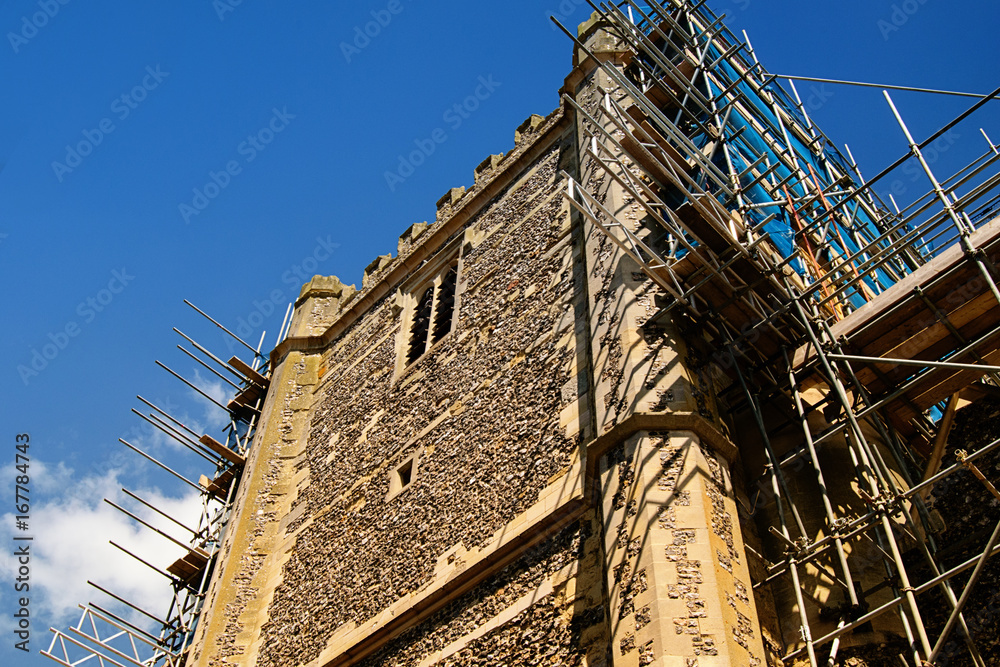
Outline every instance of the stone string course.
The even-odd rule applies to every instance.
[[[589,667],[607,666],[607,638],[603,591],[600,586],[601,566],[600,525],[592,512],[588,519],[566,529],[556,538],[531,551],[510,566],[389,644],[377,654],[359,663],[359,667],[405,667],[428,664],[436,653],[466,636],[513,605],[518,599],[537,590],[544,580],[570,564],[578,564],[577,579],[597,582],[596,590],[586,591],[577,583],[575,594],[569,592],[565,583],[553,593],[535,600],[531,607],[487,634],[470,642],[459,651],[433,664],[442,665],[584,665],[583,658],[589,655]]]

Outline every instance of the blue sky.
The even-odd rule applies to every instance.
[[[240,351],[182,302],[188,299],[255,343],[266,328],[265,348],[273,347],[285,308],[315,272],[359,284],[364,267],[378,255],[395,251],[397,236],[412,223],[434,219],[435,203],[449,188],[471,184],[473,168],[489,155],[511,149],[514,130],[529,114],[552,112],[571,59],[571,44],[546,18],[553,13],[575,28],[590,12],[579,0],[489,3],[413,0],[313,3],[192,0],[88,3],[78,0],[6,0],[0,3],[0,83],[0,264],[4,288],[1,367],[0,486],[11,502],[0,508],[0,664],[41,666],[53,662],[13,650],[12,532],[14,435],[31,433],[33,652],[48,645],[48,626],[67,627],[76,604],[101,599],[84,585],[88,577],[153,606],[162,582],[105,543],[111,537],[160,562],[172,558],[169,543],[122,520],[99,501],[126,486],[183,515],[193,508],[186,490],[116,444],[119,437],[141,445],[195,480],[201,472],[198,460],[154,435],[129,413],[140,393],[202,430],[218,429],[222,415],[153,364],[158,358],[190,378],[198,373],[176,348],[175,326],[225,357]],[[733,30],[747,29],[760,59],[772,72],[984,92],[998,87],[997,4],[991,0],[821,3],[784,0],[715,0]],[[807,83],[799,87],[819,125],[839,144],[848,143],[867,174],[873,175],[905,152],[906,144],[879,92]],[[1000,103],[993,102],[954,133],[934,163],[942,172],[987,150],[979,126],[1000,143]],[[919,140],[972,103],[966,100],[898,92],[893,96]],[[385,173],[440,128],[446,138],[410,176],[389,185]],[[447,112],[478,89],[484,92],[479,109],[463,118]],[[903,172],[893,178],[911,198],[927,186]],[[355,42],[357,31],[379,17],[383,22],[376,37]]]

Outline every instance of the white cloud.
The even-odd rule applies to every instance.
[[[34,490],[41,495],[46,496],[58,493],[70,487],[74,471],[68,467],[61,461],[54,466],[39,460],[32,460],[30,466]]]
[[[123,493],[123,482],[135,494],[190,528],[198,529],[202,510],[201,494],[156,469],[122,445],[111,455],[77,474],[63,462],[53,464],[33,458],[31,462],[31,492],[30,531],[18,532],[13,514],[0,515],[0,541],[13,545],[13,537],[31,535],[30,603],[34,642],[47,646],[50,637],[42,631],[51,626],[66,631],[80,619],[80,606],[93,602],[154,633],[159,629],[146,618],[112,599],[86,583],[90,580],[158,617],[166,617],[173,592],[169,580],[109,543],[113,541],[163,571],[184,553],[184,549],[104,502],[105,497],[184,543],[190,542],[191,534]],[[195,391],[184,391],[176,404],[169,396],[151,401],[196,433],[209,433],[223,440],[222,429],[229,424],[227,414]],[[187,474],[206,466],[204,461],[192,455],[167,434],[138,418],[122,439]],[[194,383],[223,406],[233,396],[232,387],[214,378],[206,378],[194,371]],[[12,582],[17,575],[18,564],[9,549],[0,556],[0,580]],[[10,586],[0,586],[0,609],[15,609],[16,596],[26,595]],[[0,633],[6,636],[13,627],[11,615],[0,615]],[[0,491],[8,484],[13,496],[13,481],[0,480]],[[173,460],[178,449],[188,453],[181,461]],[[142,413],[156,412],[147,405],[136,406]],[[160,482],[173,491],[165,492],[154,486]]]
[[[131,519],[103,501],[108,498],[185,543],[191,538],[179,528],[122,494],[118,469],[77,479],[63,464],[53,466],[32,460],[32,483],[37,490],[61,488],[63,492],[50,501],[32,502],[30,531],[19,535],[31,534],[31,605],[37,629],[50,626],[65,628],[79,618],[78,605],[93,601],[107,608],[121,608],[103,594],[87,584],[89,579],[157,616],[164,616],[169,606],[171,587],[165,578],[108,543],[112,540],[163,570],[183,553],[183,549]],[[197,528],[201,505],[200,496],[192,490],[185,496],[170,496],[156,489],[144,489],[136,494],[192,528]],[[16,520],[8,513],[0,525],[0,539],[11,545]],[[0,575],[6,581],[13,581],[18,566],[8,554],[0,562]],[[12,587],[0,587],[0,608],[11,609],[14,601],[2,599],[13,594]]]
[[[207,425],[206,432],[219,432],[229,423],[229,416],[216,405],[212,403],[203,396],[192,391],[192,396],[203,410],[203,414],[200,422]],[[220,404],[225,405],[235,396],[236,392],[231,386],[217,379],[206,379],[196,370],[194,384]]]

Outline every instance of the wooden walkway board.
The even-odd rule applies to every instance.
[[[200,485],[224,502],[231,486],[235,478],[235,474],[232,469],[227,469],[218,475],[215,479],[209,480],[205,475],[201,475],[199,481]]]
[[[633,131],[641,141],[645,139],[656,144],[664,156],[674,168],[681,171],[692,172],[693,167],[681,154],[676,148],[667,141],[643,112],[637,106],[630,106],[626,112],[632,120],[635,126]]]
[[[974,351],[989,365],[1000,364],[1000,334],[991,334],[1000,324],[1000,305],[976,262],[956,244],[853,313],[831,327],[832,336],[843,342],[846,354],[876,358],[939,361],[975,343]],[[891,418],[905,434],[915,432],[907,424],[931,407],[979,380],[984,372],[943,368],[930,371],[917,366],[890,364],[864,364],[852,362],[858,379],[875,398],[886,395],[920,375],[919,380],[890,406]],[[999,217],[979,229],[970,239],[974,248],[981,250],[994,266],[1000,265],[1000,221]],[[795,366],[801,369],[815,359],[815,351],[808,345],[796,351]],[[953,361],[965,364],[977,364],[975,355],[967,354]],[[821,379],[814,374],[806,384],[815,384]]]
[[[978,296],[988,288],[975,265],[967,260],[961,248],[955,244],[864,306],[833,326],[832,331],[835,337],[847,336],[855,344],[865,348],[870,341],[881,337],[907,319],[927,308],[914,293],[914,288],[921,287],[930,299],[948,312]],[[974,247],[983,250],[995,264],[1000,258],[1000,217],[978,230],[970,239]]]
[[[176,576],[184,582],[189,582],[199,574],[207,564],[210,557],[204,550],[195,548],[166,568],[166,571]]]
[[[207,434],[198,439],[200,443],[212,451],[235,465],[240,466],[245,465],[245,458],[241,456]]]
[[[252,382],[265,390],[269,384],[269,380],[255,371],[247,364],[234,355],[228,362],[229,365],[244,375]]]

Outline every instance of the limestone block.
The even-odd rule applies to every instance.
[[[413,223],[399,238],[397,250],[398,256],[402,256],[410,251],[418,238],[428,229],[429,225],[427,222]]]
[[[450,215],[455,205],[459,202],[466,192],[466,188],[464,186],[457,188],[451,188],[437,203],[437,219],[442,220]]]
[[[304,285],[295,304],[295,309],[288,335],[295,337],[318,335],[333,323],[346,304],[351,301],[356,292],[355,286],[346,286],[335,276],[317,276]]]
[[[533,114],[519,126],[515,132],[515,144],[519,145],[535,134],[540,126],[544,123],[545,119],[542,115]]]
[[[317,275],[309,282],[302,286],[296,305],[309,297],[327,297],[325,296],[340,298],[345,288],[345,286],[337,276],[323,276]]]
[[[366,289],[376,282],[378,275],[393,262],[393,258],[391,254],[386,254],[378,257],[369,264],[364,271],[363,280],[363,289]]]

